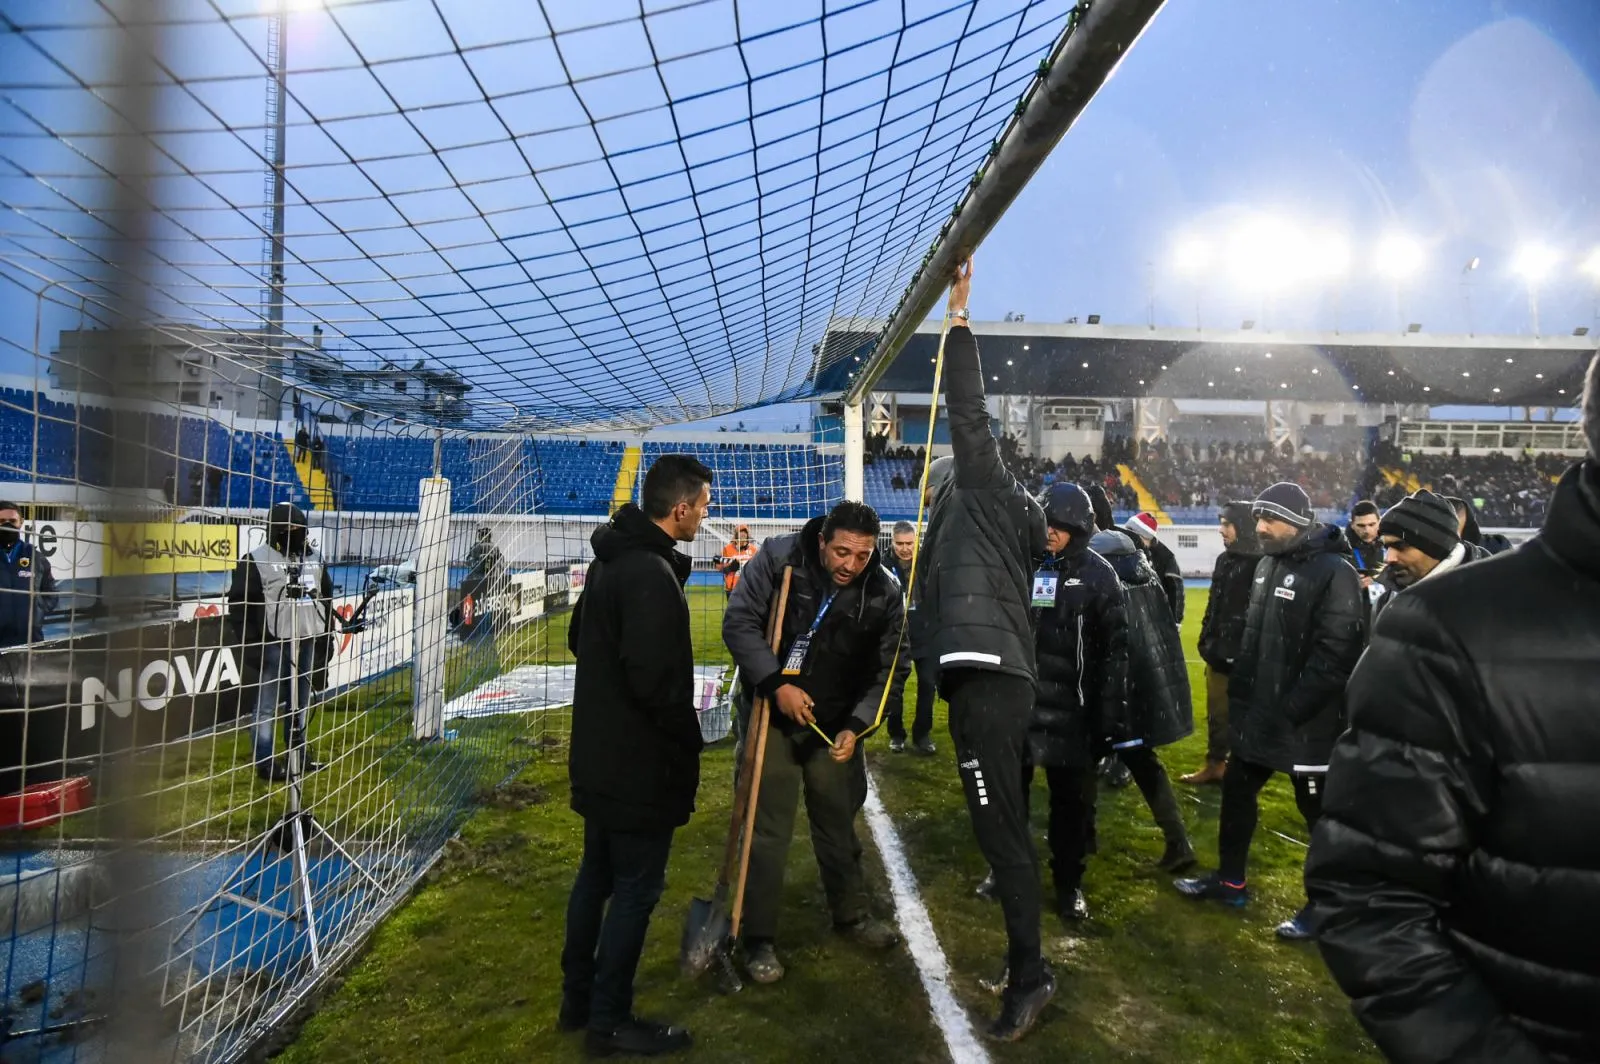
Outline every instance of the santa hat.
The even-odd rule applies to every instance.
[[[1122,524],[1122,529],[1144,538],[1156,538],[1158,534],[1158,524],[1154,516],[1147,512],[1140,512],[1135,514]]]

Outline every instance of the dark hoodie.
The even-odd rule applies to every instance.
[[[1117,742],[1138,741],[1148,747],[1158,747],[1180,740],[1193,732],[1192,700],[1184,651],[1161,579],[1131,537],[1118,530],[1105,530],[1094,537],[1091,546],[1106,559],[1122,584],[1126,596],[1128,669],[1126,718],[1111,736]]]
[[[848,586],[837,588],[818,554],[823,517],[808,521],[800,533],[770,537],[747,567],[724,612],[722,635],[746,684],[745,701],[751,688],[770,697],[784,684],[796,684],[814,700],[816,722],[830,738],[847,727],[861,738],[879,725],[885,687],[889,685],[888,704],[898,704],[911,661],[910,647],[899,643],[905,610],[901,585],[875,553],[862,574]],[[794,568],[778,655],[772,653],[766,634],[768,617],[775,604],[785,566]],[[784,677],[781,667],[796,640],[810,630],[824,602],[829,602],[798,677]],[[817,734],[777,713],[773,718],[780,730],[806,745],[822,746]]]
[[[572,808],[580,815],[615,831],[654,831],[686,824],[694,808],[702,743],[695,703],[694,663],[688,607],[682,589],[691,569],[691,559],[676,550],[673,539],[633,504],[627,504],[591,538],[595,556],[569,627],[568,644],[577,659],[569,763]]]
[[[1342,529],[1329,525],[1314,525],[1294,538],[1281,552],[1267,554],[1256,566],[1243,636],[1230,676],[1229,695],[1233,753],[1241,759],[1288,773],[1325,771],[1331,746],[1344,727],[1344,687],[1364,645],[1367,607]]]
[[[1222,508],[1220,518],[1229,521],[1238,533],[1235,542],[1217,557],[1198,642],[1199,655],[1213,671],[1226,673],[1231,669],[1241,641],[1252,588],[1252,580],[1262,552],[1249,502],[1230,502]]]

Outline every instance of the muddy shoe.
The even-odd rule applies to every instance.
[[[912,743],[912,748],[915,753],[922,756],[934,756],[937,752],[937,748],[930,737],[925,736],[917,739]]]
[[[775,983],[783,978],[785,970],[777,956],[773,944],[763,942],[747,948],[745,968],[750,978],[757,983],[765,985]]]
[[[1162,856],[1157,863],[1157,869],[1169,873],[1177,873],[1187,870],[1197,863],[1196,854],[1188,840],[1184,840],[1180,843],[1168,843]]]
[[[992,869],[974,889],[975,895],[986,900],[995,900],[996,884]]]
[[[1053,974],[1047,969],[1039,983],[1029,988],[1007,987],[1003,993],[1001,1014],[987,1030],[987,1036],[996,1041],[1005,1042],[1018,1041],[1031,1031],[1055,993],[1056,985]]]
[[[835,931],[858,945],[871,949],[880,950],[889,949],[899,944],[900,936],[892,927],[871,917],[867,917],[849,924],[835,925]]]

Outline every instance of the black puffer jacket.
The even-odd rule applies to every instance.
[[[1126,598],[1111,564],[1090,549],[1089,538],[1075,532],[1073,542],[1060,556],[1046,557],[1038,575],[1056,578],[1055,606],[1036,608],[1038,676],[1036,700],[1029,735],[1030,754],[1034,765],[1088,768],[1096,759],[1096,744],[1123,715],[1128,670]]]
[[[976,341],[967,326],[952,327],[946,342],[946,401],[954,458],[954,471],[937,493],[923,551],[926,568],[917,581],[926,588],[917,602],[927,653],[942,669],[979,668],[1035,679],[1034,639],[1030,621],[1032,576],[1045,551],[1045,522],[1039,506],[1005,467],[990,426]]]
[[[1350,728],[1334,750],[1322,817],[1305,867],[1308,891],[1319,913],[1319,947],[1366,1029],[1391,1061],[1522,1064],[1600,1060],[1600,751],[1600,469],[1592,459],[1568,471],[1556,489],[1542,534],[1518,550],[1424,581],[1402,594],[1384,614],[1349,687]]]
[[[1236,757],[1284,772],[1323,771],[1334,741],[1344,728],[1343,697],[1345,684],[1363,648],[1367,608],[1343,533],[1337,526],[1313,525],[1284,554],[1267,554],[1257,566],[1244,634],[1229,683],[1231,745]]]
[[[1237,538],[1216,560],[1209,594],[1198,641],[1198,650],[1201,657],[1214,671],[1226,673],[1231,669],[1241,643],[1253,585],[1253,578],[1261,553],[1248,503],[1231,503],[1224,507],[1222,515],[1236,528]]]
[[[1178,628],[1173,622],[1160,579],[1128,536],[1116,530],[1098,534],[1092,544],[1109,562],[1124,587],[1127,599],[1128,635],[1128,691],[1126,716],[1120,727],[1112,730],[1112,738],[1120,743],[1137,739],[1150,748],[1166,745],[1190,735],[1194,729],[1192,703],[1187,666]]]
[[[722,634],[747,686],[771,697],[783,684],[794,683],[814,699],[817,724],[831,737],[847,727],[862,737],[878,725],[886,684],[891,684],[887,702],[897,704],[912,660],[908,649],[899,645],[905,614],[901,586],[875,553],[862,575],[842,589],[835,586],[819,556],[819,537],[824,518],[809,521],[800,533],[770,537],[747,566],[726,607]],[[835,595],[814,637],[798,677],[783,677],[781,667],[796,639],[808,631],[829,594]],[[778,655],[773,654],[766,638],[767,620],[781,586],[784,567],[794,567]],[[778,713],[773,718],[783,732],[820,747],[821,739],[811,730]]]
[[[1344,531],[1346,542],[1350,550],[1353,564],[1358,570],[1375,571],[1384,565],[1384,548],[1380,539],[1370,543],[1363,542],[1351,527],[1346,527]]]
[[[682,590],[692,561],[674,548],[673,540],[633,504],[627,505],[591,537],[595,557],[569,627],[569,647],[577,658],[569,765],[572,809],[617,831],[657,830],[686,824],[692,812],[699,779],[699,753],[703,745],[694,702],[694,664],[688,607]]]
[[[1186,602],[1186,586],[1181,567],[1171,549],[1158,539],[1152,539],[1147,547],[1139,548],[1160,580],[1161,588],[1167,597],[1169,610],[1175,623],[1182,624]]]

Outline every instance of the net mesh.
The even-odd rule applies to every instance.
[[[814,7],[713,1],[637,5],[388,0],[263,5],[256,0],[67,0],[46,6],[0,1],[0,496],[16,500],[26,547],[0,548],[0,829],[13,832],[0,873],[0,921],[10,916],[0,1001],[7,1059],[112,1060],[132,1046],[154,1059],[233,1060],[273,1031],[432,865],[477,801],[567,736],[574,674],[567,629],[592,553],[589,541],[662,453],[690,452],[714,470],[714,511],[696,543],[689,587],[703,734],[712,742],[728,734],[733,668],[719,637],[722,610],[748,550],[820,513],[844,494],[843,430],[837,416],[767,436],[645,430],[813,394],[819,369],[859,352],[829,338],[829,321],[886,318],[1073,14],[1061,5],[1021,0]],[[266,552],[270,508],[288,501],[305,513],[310,554]],[[882,456],[867,488],[914,508],[910,457]]]

